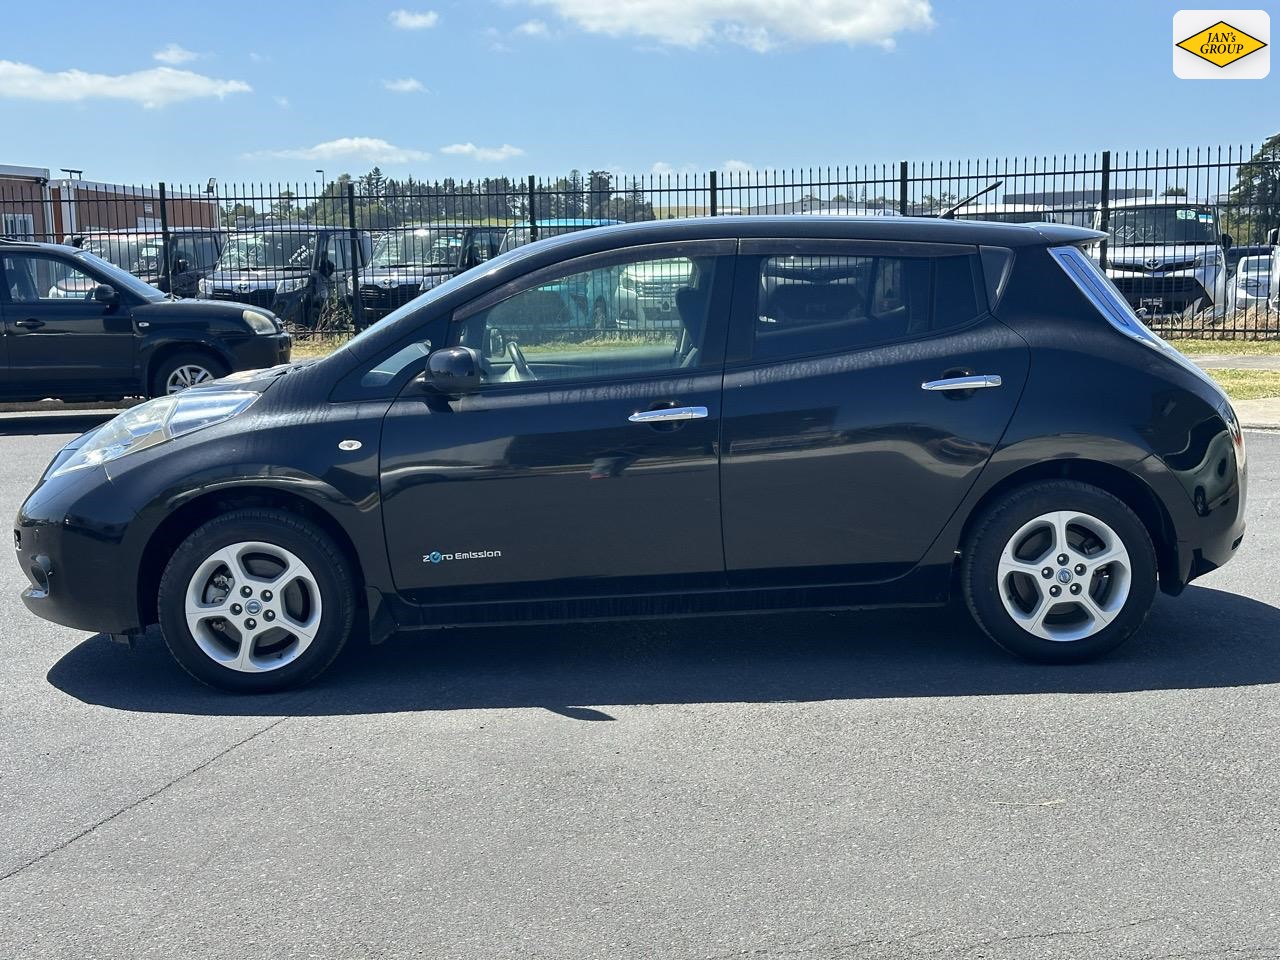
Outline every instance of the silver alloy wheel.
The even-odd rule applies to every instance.
[[[1105,523],[1090,515],[1073,511],[1058,511],[1041,515],[1020,527],[1005,545],[997,567],[997,587],[1006,611],[1017,625],[1038,638],[1059,642],[1081,641],[1103,630],[1121,612],[1129,595],[1133,570],[1128,552],[1119,536]]]
[[[185,596],[185,616],[191,635],[202,652],[221,665],[238,672],[259,673],[280,669],[299,658],[313,642],[321,622],[322,606],[319,586],[312,572],[296,555],[278,546],[262,542],[241,542],[218,549],[199,565],[190,580]]]
[[[207,368],[197,364],[183,364],[170,373],[165,384],[166,394],[172,395],[195,385],[215,379],[211,371]]]

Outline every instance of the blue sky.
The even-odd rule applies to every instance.
[[[1069,4],[1022,0],[438,0],[349,3],[226,0],[218,5],[132,2],[127,20],[118,5],[60,0],[54,9],[37,4],[9,4],[0,45],[0,163],[83,168],[86,178],[120,182],[314,180],[314,171],[362,173],[377,162],[387,174],[428,178],[561,173],[595,168],[635,174],[667,171],[833,165],[1259,142],[1280,129],[1276,74],[1263,81],[1217,82],[1177,80],[1171,73],[1171,22],[1177,3],[1081,0]]]

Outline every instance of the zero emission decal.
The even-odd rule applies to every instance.
[[[443,553],[439,551],[434,551],[422,555],[422,562],[432,564],[465,560],[480,560],[501,558],[502,554],[500,550],[481,550],[477,551],[466,551],[447,553]]]

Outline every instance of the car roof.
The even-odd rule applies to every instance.
[[[618,224],[549,238],[543,242],[542,250],[574,246],[617,246],[620,242],[649,243],[701,239],[781,238],[874,240],[1004,246],[1008,247],[1088,243],[1106,237],[1104,233],[1087,228],[1051,223],[1019,224],[917,217],[874,217],[838,215],[821,217],[799,215],[702,217]]]
[[[1155,197],[1153,198],[1129,198],[1112,201],[1109,205],[1111,209],[1137,207],[1162,206],[1183,206],[1210,207],[1215,206],[1211,202],[1191,199],[1186,197]]]

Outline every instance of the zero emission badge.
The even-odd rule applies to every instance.
[[[1269,75],[1269,14],[1263,10],[1183,10],[1176,13],[1173,19],[1173,67],[1175,75],[1184,79],[1262,79]]]

